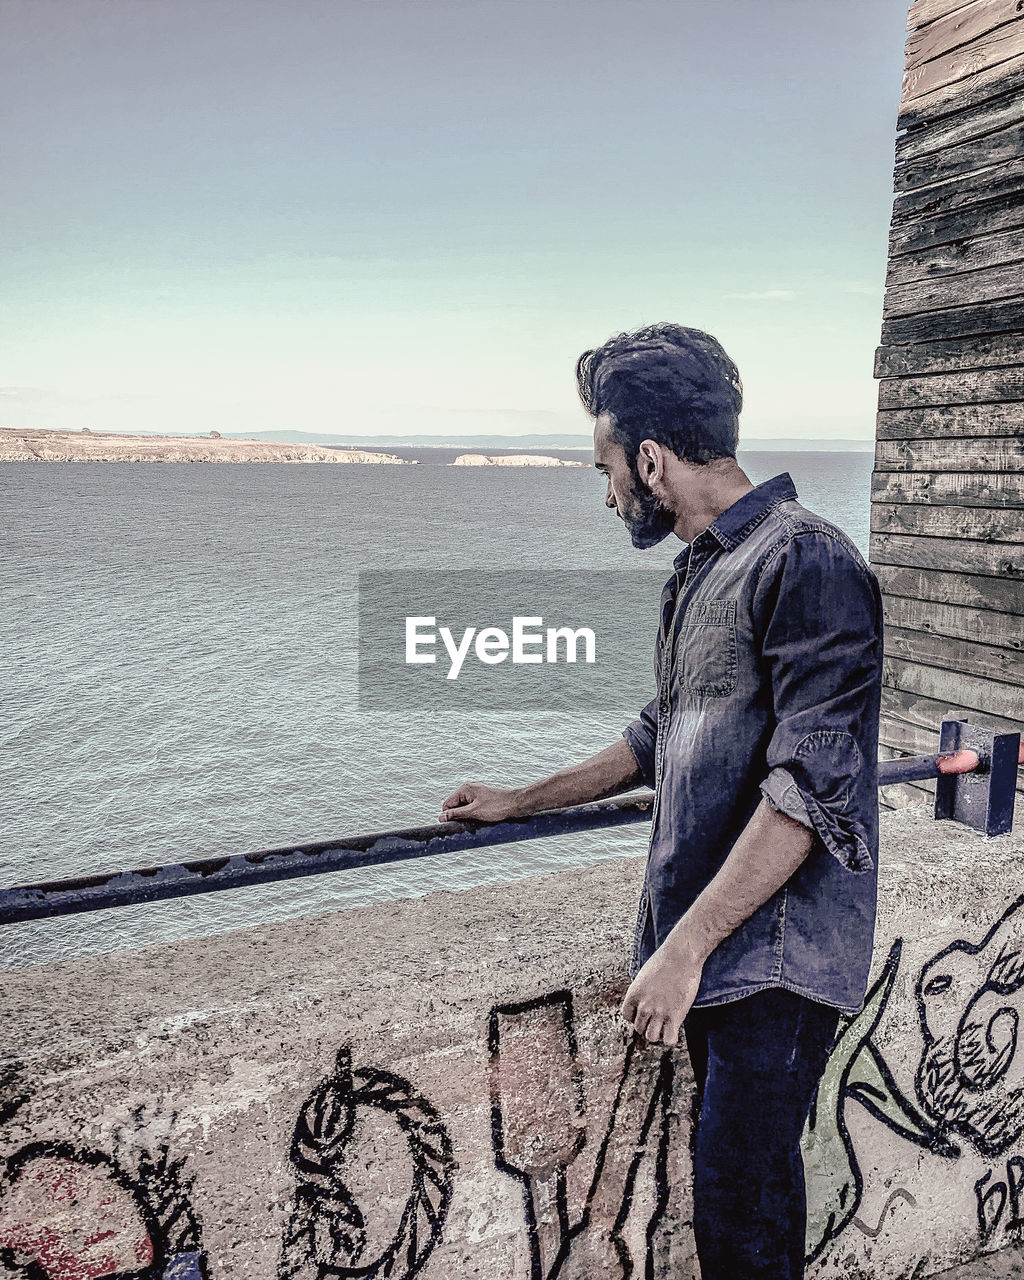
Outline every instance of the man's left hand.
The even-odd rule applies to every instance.
[[[672,1046],[678,1044],[682,1024],[696,997],[703,969],[703,961],[686,946],[673,945],[671,936],[645,964],[627,990],[620,1012],[625,1020],[650,1042]]]

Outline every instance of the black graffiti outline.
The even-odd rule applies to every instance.
[[[886,1011],[901,960],[903,940],[898,938],[891,947],[878,978],[867,991],[862,1015],[853,1015],[840,1024],[833,1051],[840,1047],[844,1039],[877,998],[877,1006],[859,1029],[852,1049],[846,1049],[846,1061],[838,1082],[835,1122],[851,1175],[851,1185],[844,1187],[839,1197],[838,1212],[832,1211],[816,1245],[807,1254],[807,1264],[816,1261],[856,1217],[863,1197],[864,1178],[846,1120],[845,1105],[849,1098],[858,1102],[874,1118],[900,1137],[943,1158],[956,1159],[960,1154],[959,1148],[937,1127],[925,1130],[899,1086],[872,1038]],[[866,1055],[882,1084],[884,1092],[862,1080],[849,1080],[861,1055]],[[821,1099],[819,1087],[814,1096],[808,1118],[808,1127],[816,1127]]]
[[[120,1160],[96,1149],[65,1141],[41,1140],[22,1146],[4,1164],[0,1188],[1,1204],[23,1170],[34,1160],[44,1158],[63,1160],[91,1168],[101,1168],[129,1195],[140,1212],[154,1251],[153,1261],[149,1266],[104,1275],[101,1280],[143,1280],[147,1277],[159,1277],[174,1258],[182,1254],[194,1254],[201,1275],[206,1275],[206,1257],[202,1248],[201,1227],[190,1200],[195,1176],[185,1174],[185,1157],[172,1160],[166,1147],[155,1155],[141,1147],[132,1150],[134,1168],[130,1169]],[[29,1280],[48,1280],[48,1273],[39,1262],[19,1263],[13,1250],[0,1248],[0,1262],[14,1274]]]
[[[625,1179],[619,1207],[610,1232],[610,1238],[622,1264],[622,1280],[628,1280],[633,1274],[633,1259],[621,1234],[630,1213],[639,1168],[648,1152],[648,1140],[656,1116],[660,1117],[655,1163],[655,1206],[645,1229],[645,1280],[654,1280],[653,1240],[667,1210],[670,1191],[667,1174],[671,1096],[674,1077],[674,1064],[670,1051],[661,1053],[656,1080],[641,1127],[639,1139]],[[592,1209],[609,1149],[612,1142],[623,1096],[635,1057],[643,1051],[640,1041],[634,1038],[629,1042],[616,1096],[598,1155],[594,1172],[580,1219],[567,1233],[546,1280],[555,1280],[570,1254],[574,1241],[589,1230]]]
[[[1024,1134],[1024,1083],[1012,1093],[1014,1108],[1002,1107],[1000,1114],[1008,1125],[997,1130],[994,1138],[980,1131],[976,1124],[977,1110],[968,1109],[962,1117],[952,1117],[947,1109],[937,1106],[933,1090],[929,1085],[928,1074],[935,1071],[935,1062],[931,1055],[939,1045],[928,1027],[925,1002],[926,989],[938,979],[925,977],[937,966],[954,954],[974,957],[983,952],[996,937],[1001,928],[1024,906],[1024,893],[1011,902],[977,945],[961,939],[953,942],[924,964],[915,983],[915,995],[924,1048],[915,1077],[915,1088],[922,1107],[941,1129],[955,1133],[971,1142],[982,1155],[993,1158],[1003,1155]],[[1007,953],[1000,952],[981,985],[971,996],[959,1021],[953,1040],[953,1054],[958,1055],[958,1047],[972,1010],[983,995],[992,992],[1002,995],[1012,995],[1024,988],[1024,962],[1019,949]],[[1017,1052],[1019,1042],[1016,1027],[1006,1065],[985,1089],[961,1089],[961,1094],[974,1093],[983,1094],[999,1080]],[[1018,965],[1013,982],[1002,981],[994,975],[999,964],[1008,960],[1017,960]],[[957,1070],[955,1055],[951,1065]]]
[[[499,1018],[519,1016],[535,1010],[560,1006],[577,1112],[585,1115],[582,1073],[579,1067],[572,992],[565,988],[530,999],[496,1006],[490,1011],[488,1041],[491,1066],[491,1125],[496,1167],[521,1184],[530,1256],[530,1280],[555,1280],[569,1260],[576,1241],[590,1229],[592,1212],[636,1060],[645,1048],[634,1036],[628,1041],[612,1107],[595,1160],[595,1165],[583,1205],[575,1222],[571,1222],[566,1197],[565,1167],[558,1168],[556,1202],[559,1225],[559,1243],[549,1267],[544,1271],[531,1175],[510,1163],[505,1152],[502,1100],[498,1092],[495,1068],[500,1053]],[[622,1234],[630,1213],[637,1176],[648,1151],[652,1129],[658,1121],[654,1166],[655,1203],[645,1228],[645,1279],[654,1280],[654,1239],[666,1213],[670,1196],[668,1167],[674,1063],[670,1050],[660,1054],[656,1078],[647,1099],[636,1147],[626,1172],[609,1239],[622,1267],[622,1280],[628,1280],[635,1273],[632,1256]],[[567,1162],[572,1163],[585,1143],[582,1129]]]
[[[298,1175],[292,1211],[285,1230],[279,1274],[280,1280],[289,1280],[312,1262],[319,1280],[351,1278],[407,1280],[420,1271],[440,1239],[450,1204],[456,1163],[448,1131],[435,1108],[403,1078],[391,1072],[369,1067],[353,1068],[350,1048],[338,1049],[333,1071],[314,1088],[301,1109],[290,1148],[290,1159]],[[357,1261],[365,1245],[365,1218],[334,1165],[351,1139],[357,1108],[362,1106],[380,1111],[394,1119],[407,1139],[413,1162],[413,1184],[393,1239],[381,1255],[365,1265]],[[334,1247],[331,1260],[316,1256],[312,1240],[318,1226],[326,1230]],[[339,1251],[351,1254],[351,1265],[334,1261]]]
[[[1024,1156],[1011,1156],[1005,1163],[1006,1182],[993,1182],[990,1187],[986,1186],[995,1172],[990,1168],[976,1181],[974,1187],[979,1238],[982,1244],[987,1244],[1001,1225],[1005,1232],[1020,1231],[1024,1224],[1024,1197],[1021,1193],[1024,1186]],[[986,1207],[991,1196],[998,1196],[998,1208],[990,1219]],[[1009,1205],[1010,1216],[1004,1223],[1003,1215]]]
[[[5,1063],[0,1069],[0,1125],[7,1123],[29,1100],[31,1095],[24,1087],[21,1080],[22,1063],[16,1061]]]
[[[586,1114],[582,1074],[579,1067],[572,992],[566,988],[534,998],[495,1006],[490,1011],[488,1022],[488,1044],[491,1098],[490,1123],[496,1168],[519,1182],[522,1190],[530,1256],[530,1280],[543,1280],[543,1273],[536,1202],[530,1174],[509,1162],[505,1149],[505,1131],[502,1102],[498,1089],[495,1070],[500,1054],[500,1021],[502,1017],[517,1017],[539,1009],[562,1008],[561,1022],[567,1055],[571,1063],[570,1078],[576,1112],[581,1118]],[[555,1203],[560,1235],[563,1240],[570,1229],[567,1199],[566,1166],[559,1166],[556,1175]],[[572,1163],[585,1144],[585,1131],[580,1127],[567,1163]]]
[[[856,1215],[851,1220],[851,1224],[871,1239],[877,1239],[882,1232],[886,1217],[893,1205],[901,1201],[908,1204],[911,1208],[916,1208],[918,1203],[915,1197],[905,1188],[896,1188],[889,1196],[882,1207],[875,1227],[870,1226]]]

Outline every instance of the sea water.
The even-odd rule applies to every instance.
[[[453,450],[408,450],[418,466],[143,464],[1,464],[4,718],[0,730],[0,884],[6,886],[236,853],[433,822],[445,795],[467,778],[516,786],[607,747],[640,708],[615,696],[572,715],[510,709],[439,717],[416,709],[360,712],[357,700],[356,582],[360,570],[562,570],[585,584],[595,568],[667,574],[682,545],[673,537],[647,553],[633,550],[622,524],[603,504],[605,481],[591,468],[523,469],[450,467]],[[587,835],[548,839],[0,929],[0,966],[15,966],[189,937],[399,897],[487,884],[644,851],[646,829],[638,826]],[[805,504],[838,524],[867,552],[871,455],[865,452],[744,453],[740,460],[755,483],[788,469]],[[622,618],[648,663],[657,621]]]

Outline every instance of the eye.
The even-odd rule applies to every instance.
[[[924,996],[933,996],[941,994],[949,989],[952,984],[952,976],[947,974],[941,974],[931,979],[926,985],[923,990]]]

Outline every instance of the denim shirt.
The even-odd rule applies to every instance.
[[[876,578],[846,535],[799,504],[791,478],[784,473],[754,488],[725,511],[675,559],[675,573],[664,588],[655,663],[658,694],[623,733],[647,783],[656,790],[650,845],[635,938],[635,974],[719,870],[762,798],[815,833],[812,851],[789,881],[711,954],[705,966],[695,1005],[722,1004],[768,987],[782,987],[850,1013],[862,1007],[871,958],[876,900],[878,824],[877,749],[882,653],[881,601]]]

